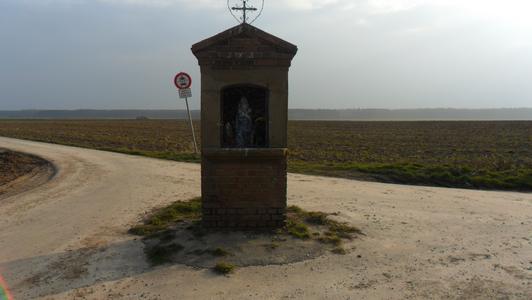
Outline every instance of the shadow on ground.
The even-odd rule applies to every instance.
[[[25,299],[49,296],[92,285],[125,278],[155,270],[146,261],[143,249],[143,242],[131,239],[112,244],[81,248],[69,251],[11,261],[0,263],[0,271],[16,298]]]

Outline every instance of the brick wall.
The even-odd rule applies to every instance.
[[[287,182],[286,177],[286,136],[288,97],[288,70],[292,60],[298,51],[296,46],[248,24],[241,24],[193,45],[191,50],[197,58],[202,71],[202,175],[203,226],[214,228],[237,228],[248,229],[283,227],[285,219]],[[253,149],[221,149],[220,125],[220,92],[226,86],[236,84],[255,84],[269,89],[269,139],[271,148]]]
[[[240,228],[245,229],[276,228],[284,225],[286,204],[286,150],[272,149],[230,149],[222,149],[214,153],[204,153],[202,161],[202,188],[203,210],[203,226],[213,228]],[[242,154],[245,150],[248,154]],[[250,151],[255,153],[249,155]]]

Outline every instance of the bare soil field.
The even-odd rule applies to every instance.
[[[7,184],[12,182],[31,173],[48,165],[48,163],[44,160],[34,156],[15,152],[3,149],[0,148],[0,187],[7,185]],[[0,195],[5,191],[0,188]]]
[[[42,165],[46,162],[35,157],[22,154],[6,150],[0,149],[0,186],[12,181],[30,172],[34,169]]]
[[[47,161],[35,156],[23,153],[15,152],[0,148],[0,200],[16,193],[30,189],[47,181],[54,173],[54,167]]]
[[[532,191],[532,121],[486,122],[437,122],[349,122],[327,121],[290,121],[289,126],[289,172],[394,183],[470,188]],[[12,137],[154,157],[189,162],[199,162],[199,157],[193,154],[189,128],[185,121],[171,120],[0,120],[0,136]],[[199,137],[199,124],[195,125]]]

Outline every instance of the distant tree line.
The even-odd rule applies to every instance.
[[[532,120],[532,108],[475,109],[459,109],[444,108],[440,109],[346,109],[338,110],[316,109],[289,109],[289,119],[294,120],[388,120],[396,121],[403,120]],[[0,111],[0,118],[7,119],[136,119],[140,120],[153,119],[186,119],[187,115],[185,110],[21,110],[17,111]],[[191,112],[194,119],[200,119],[200,111],[196,110]]]

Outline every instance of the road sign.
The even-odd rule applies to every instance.
[[[175,76],[174,81],[175,86],[179,89],[179,96],[181,99],[185,99],[188,117],[190,124],[190,128],[191,128],[194,147],[195,152],[197,155],[198,150],[195,133],[193,122],[191,116],[188,102],[188,98],[192,98],[192,93],[190,88],[192,83],[191,77],[187,73],[181,72]]]
[[[184,89],[179,89],[179,95],[181,99],[191,98],[192,96],[192,92],[190,88],[182,88]]]
[[[192,81],[191,77],[187,73],[181,72],[175,76],[174,81],[175,86],[179,89],[187,89],[191,87]]]

